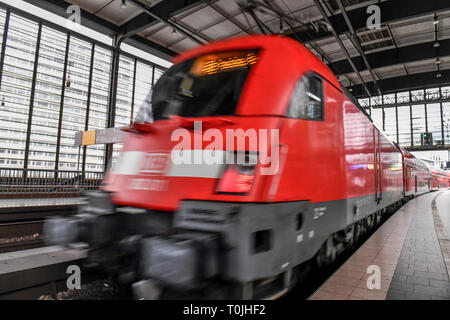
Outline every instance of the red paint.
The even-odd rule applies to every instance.
[[[217,129],[224,133],[226,129],[280,129],[280,170],[277,175],[269,176],[259,175],[258,167],[250,192],[245,195],[219,194],[217,190],[219,179],[212,178],[174,177],[163,175],[146,175],[167,183],[167,191],[130,190],[128,187],[132,178],[143,178],[142,174],[132,175],[107,174],[105,190],[114,191],[113,201],[118,204],[164,210],[176,210],[182,200],[189,199],[238,202],[273,202],[307,200],[319,202],[371,195],[383,192],[412,193],[417,193],[428,188],[429,173],[412,165],[414,157],[404,149],[403,153],[361,113],[342,92],[339,83],[328,67],[302,45],[292,39],[275,36],[251,36],[222,41],[199,47],[182,54],[174,59],[174,64],[208,53],[247,49],[260,49],[260,59],[252,68],[243,89],[235,116],[221,116]],[[308,72],[315,72],[324,79],[325,117],[323,121],[300,120],[285,117],[292,92],[297,81]],[[169,120],[161,120],[147,127],[151,128],[142,133],[128,133],[122,151],[137,151],[169,153],[177,142],[169,141],[173,130],[187,125],[176,117]],[[189,119],[189,123],[198,120],[214,123],[218,117]],[[417,176],[420,186],[415,192],[412,180]],[[412,168],[414,174],[406,175],[402,172],[407,166]],[[159,162],[151,165],[162,166]],[[203,143],[202,149],[209,143]],[[192,138],[197,134],[192,131]]]

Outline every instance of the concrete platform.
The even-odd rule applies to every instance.
[[[410,299],[419,300],[428,300],[437,299],[450,300],[450,237],[450,191],[439,191],[423,195],[409,202],[393,215],[309,298],[313,300],[404,300]],[[380,271],[380,288],[369,289],[367,280],[374,272],[367,269],[371,266],[378,266]]]
[[[77,197],[69,197],[67,198],[28,198],[6,199],[0,199],[0,208],[25,208],[40,207],[59,206],[74,205],[78,205],[83,202],[83,198]]]
[[[6,293],[15,291],[21,289],[49,283],[67,277],[67,265],[76,264],[81,261],[87,256],[86,245],[81,244],[69,249],[57,246],[53,246],[41,248],[25,250],[0,254],[0,298]]]
[[[24,250],[0,254],[0,275],[13,272],[22,271],[28,269],[36,268],[53,264],[81,259],[87,257],[86,248],[82,246],[69,249],[58,246],[50,246],[48,247]]]

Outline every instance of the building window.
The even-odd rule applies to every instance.
[[[398,122],[399,140],[399,144],[402,146],[411,146],[411,126],[410,111],[410,107],[408,106],[401,106],[403,107],[398,107]]]
[[[413,105],[412,108],[412,123],[413,137],[414,141],[413,142],[415,146],[419,146],[422,144],[421,141],[421,134],[425,132],[426,132],[425,115],[425,106],[423,105]]]
[[[38,31],[39,28],[38,23],[31,21],[15,14],[11,14],[8,35],[6,43],[4,67],[2,77],[1,95],[2,103],[0,107],[0,128],[9,132],[1,137],[0,146],[10,150],[7,155],[8,160],[4,162],[8,167],[21,168],[24,163],[24,152],[16,153],[17,150],[25,151],[31,94],[34,63]],[[2,12],[0,19],[3,28],[4,17]]]
[[[116,108],[115,127],[125,126],[130,124],[131,114],[131,109],[133,93],[134,70],[134,66],[135,60],[128,57],[121,55],[119,62],[119,67],[118,80],[116,102]]]
[[[103,129],[107,127],[108,108],[110,101],[112,50],[103,45],[81,36],[71,35],[67,52],[68,33],[55,28],[42,21],[40,39],[38,39],[40,27],[38,20],[11,13],[5,47],[5,59],[1,75],[0,106],[0,163],[2,167],[23,168],[25,164],[31,169],[41,169],[54,170],[58,156],[60,170],[81,170],[80,162],[84,153],[75,144],[74,137],[76,132],[86,130]],[[151,87],[162,74],[164,68],[139,60],[135,69],[135,64],[138,58],[128,54],[122,54],[120,58],[116,113],[116,127],[130,124],[134,101],[134,112],[138,111],[140,105]],[[105,145],[94,145],[86,148],[85,167],[87,171],[104,171]],[[0,54],[1,54],[4,29],[7,13],[5,9],[0,8]],[[35,65],[36,63],[36,80],[34,86],[34,98],[31,102]],[[60,137],[60,152],[57,156],[57,142]],[[118,145],[114,147],[115,154],[122,147]],[[62,89],[64,89],[64,98],[61,107]],[[61,131],[59,131],[59,119],[62,119]],[[35,54],[39,42],[39,55]],[[28,156],[24,153],[29,144]],[[66,78],[62,78],[66,67]],[[90,81],[92,63],[92,83]],[[33,111],[30,115],[30,105]],[[28,162],[24,163],[27,156]]]
[[[134,106],[134,112],[133,119],[135,119],[137,113],[141,107],[151,88],[152,84],[152,78],[153,66],[140,61],[137,63],[136,74],[135,99]]]
[[[374,123],[381,131],[383,127],[383,116],[382,109],[380,108],[372,108],[371,111],[371,117]]]
[[[396,115],[396,111],[395,107],[391,107],[393,108],[384,108],[385,118],[385,132],[389,137],[392,141],[397,141],[397,132]]]
[[[434,145],[438,145],[442,144],[441,118],[440,109],[440,104],[430,104],[426,106],[427,114],[428,128],[428,132],[432,133],[433,139],[433,143]]]

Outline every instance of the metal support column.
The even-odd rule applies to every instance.
[[[137,64],[138,62],[136,57],[134,60],[134,68],[133,75],[132,96],[131,107],[130,124],[133,122],[134,114],[135,95],[136,89],[136,80]]]
[[[11,14],[11,11],[8,7],[6,14],[5,22],[4,25],[4,29],[2,45],[2,50],[0,58],[0,87],[1,89],[4,65],[6,46],[9,29],[10,18]]]
[[[38,32],[35,50],[34,64],[33,71],[32,80],[32,84],[30,98],[29,112],[28,116],[27,127],[25,147],[24,156],[24,169],[28,168],[29,154],[30,148],[31,130],[33,114],[34,106],[35,93],[37,77],[37,73],[38,65],[40,50],[40,46],[42,31],[42,24],[40,21]],[[26,169],[24,172],[28,172]]]
[[[443,105],[441,101],[440,106],[440,110],[441,122],[441,126],[442,142],[442,147],[445,147],[445,139],[444,124],[443,109]]]
[[[85,121],[85,126],[84,130],[87,131],[89,127],[89,118],[90,110],[91,98],[92,90],[93,74],[94,62],[96,45],[95,42],[92,42],[91,53],[91,57],[89,73],[88,87],[87,98],[86,112]],[[87,146],[83,146],[82,165],[82,174],[84,175],[86,164],[86,162]]]
[[[412,116],[412,105],[409,105],[410,117],[410,138],[411,140],[410,145],[412,148],[414,144],[413,141],[413,133]],[[411,104],[412,100],[412,95],[410,90],[409,93],[409,101]]]
[[[61,145],[62,126],[63,118],[63,114],[65,95],[66,85],[66,81],[68,65],[68,61],[70,42],[71,35],[68,31],[67,35],[66,46],[63,74],[60,104],[58,130],[56,150],[55,171],[59,169],[59,160]],[[58,178],[58,171],[57,171],[55,177]]]
[[[396,139],[398,145],[399,143],[399,129],[398,114],[398,107],[395,107],[396,115]]]
[[[410,112],[410,131],[411,143],[411,147],[415,146],[414,145],[414,142],[413,137],[414,139],[413,132],[413,127],[412,110],[412,106],[409,106]]]
[[[152,72],[152,78],[151,87],[153,90],[155,79],[155,67],[156,69],[155,65],[153,65]]]
[[[115,44],[113,52],[112,65],[112,69],[110,81],[110,96],[108,109],[107,128],[115,127],[116,103],[117,94],[118,78],[120,57],[120,46],[123,41],[116,37]],[[113,152],[113,144],[107,144],[105,150],[105,155],[104,170],[105,172],[112,158]]]

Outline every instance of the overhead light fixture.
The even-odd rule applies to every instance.
[[[442,77],[442,74],[441,73],[437,73],[436,76],[436,78],[438,78]]]
[[[177,33],[176,29],[173,29],[172,34],[173,35],[175,35]]]
[[[349,88],[349,92],[352,92],[354,90],[351,88]]]
[[[433,46],[435,48],[441,47],[440,46],[440,45],[438,41],[436,41]]]
[[[438,66],[441,62],[439,58],[437,58],[435,63],[436,63]]]
[[[126,0],[122,0],[121,7],[123,9],[127,8],[127,4]]]
[[[434,17],[433,24],[435,25],[439,24],[439,21],[436,15]]]

